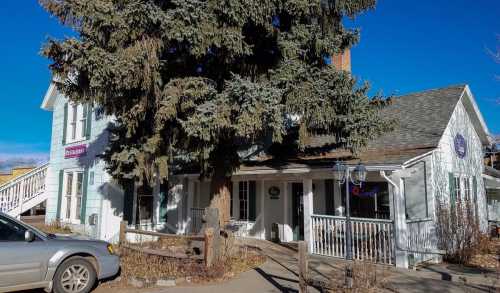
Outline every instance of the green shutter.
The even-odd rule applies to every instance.
[[[64,180],[64,170],[60,170],[59,173],[59,184],[58,193],[57,204],[56,215],[56,219],[59,220],[61,219],[61,209],[62,199]]]
[[[87,115],[86,128],[85,132],[86,140],[88,140],[91,138],[91,134],[92,114],[93,113],[92,109],[93,109],[91,104],[90,103],[87,107]]]
[[[251,221],[255,221],[256,219],[256,181],[249,181],[249,219],[247,220]]]
[[[334,215],[335,213],[334,191],[334,180],[332,179],[328,179],[324,181],[325,185],[325,193],[326,199],[325,197],[326,205],[326,214],[329,215]]]
[[[133,224],[133,212],[134,190],[134,184],[133,180],[128,180],[124,182],[122,187],[124,192],[123,214],[123,220],[127,221],[129,225],[130,224]]]
[[[449,175],[449,181],[450,203],[453,208],[455,206],[456,198],[455,182],[455,178],[454,174],[450,172]]]
[[[86,206],[88,191],[88,185],[89,173],[89,169],[87,168],[85,168],[83,176],[83,192],[81,201],[81,216],[80,218],[81,224],[85,224],[86,220],[86,214],[87,204]]]
[[[167,220],[167,213],[168,193],[168,183],[161,183],[160,186],[159,199],[160,203],[159,210],[160,213],[159,218],[160,216],[159,222],[166,222]]]
[[[65,103],[64,107],[63,130],[62,143],[63,145],[66,144],[67,129],[68,119],[68,103]]]

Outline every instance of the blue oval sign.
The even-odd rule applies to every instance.
[[[455,135],[454,144],[455,151],[458,157],[462,159],[466,157],[467,153],[467,144],[465,138],[460,134]]]

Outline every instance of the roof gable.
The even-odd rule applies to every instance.
[[[53,107],[56,99],[58,95],[58,92],[56,86],[53,82],[51,82],[42,102],[41,107],[43,109],[49,111],[53,110]]]

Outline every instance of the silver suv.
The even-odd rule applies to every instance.
[[[52,291],[56,293],[83,293],[90,292],[98,280],[115,276],[119,270],[119,258],[114,253],[111,245],[103,241],[79,240],[74,238],[43,233],[37,229],[4,214],[0,213],[0,292],[6,292],[38,288],[43,288],[48,292]]]

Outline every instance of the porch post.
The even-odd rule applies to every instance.
[[[194,198],[194,193],[195,187],[194,189],[195,181],[188,178],[187,191],[187,210],[186,221],[187,225],[186,229],[190,230],[185,232],[191,232],[192,220],[192,214],[191,210],[193,206]]]
[[[308,244],[308,253],[312,253],[313,242],[313,238],[311,218],[313,214],[313,196],[312,179],[303,179],[303,190],[304,222],[304,239]]]
[[[260,183],[260,187],[261,203],[260,201],[261,206],[260,210],[261,220],[261,237],[262,239],[266,239],[265,222],[265,199],[266,195],[265,188],[265,180],[261,180]]]
[[[153,218],[152,216],[153,225],[155,226],[159,223],[160,215],[160,195],[159,197],[160,191],[160,180],[158,176],[155,176],[154,180],[153,193]]]
[[[239,181],[235,179],[233,179],[233,218],[234,220],[238,220],[239,218]]]
[[[395,211],[394,213],[395,235],[395,249],[396,267],[403,268],[408,268],[407,236],[408,231],[407,230],[406,215],[404,193],[404,186],[402,178],[395,178],[394,182],[400,186],[396,186],[390,185],[390,190],[392,189],[394,200]]]
[[[279,239],[283,242],[287,242],[291,240],[288,237],[288,228],[289,222],[288,217],[289,212],[288,197],[288,193],[287,186],[288,188],[288,183],[287,181],[283,181],[283,206],[284,204],[283,211],[283,218],[284,216],[283,223],[283,227],[282,238],[284,239]]]

